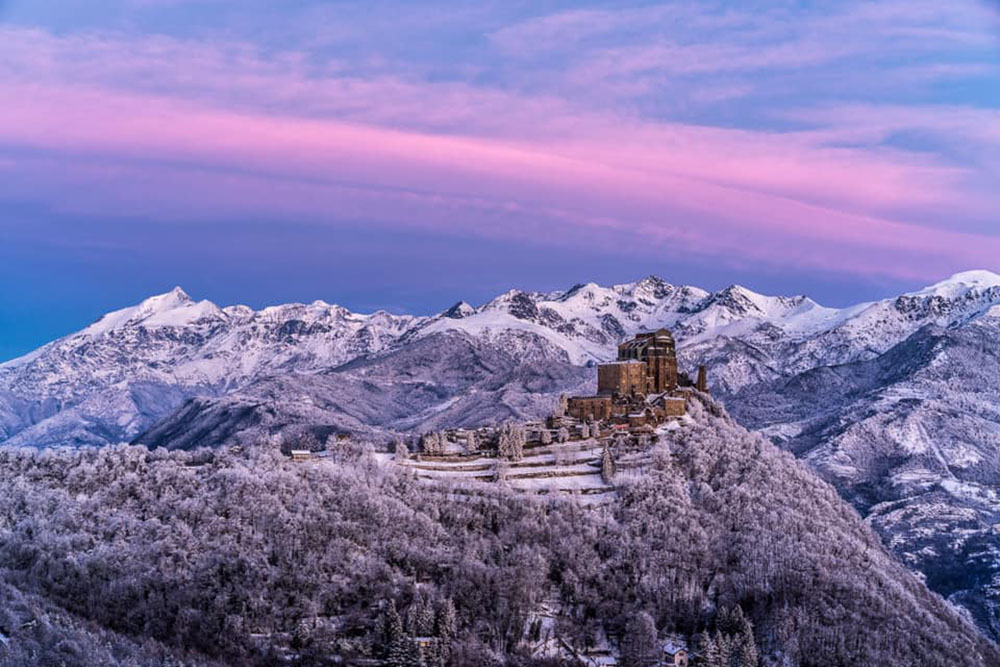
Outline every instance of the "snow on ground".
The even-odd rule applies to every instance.
[[[995,490],[985,486],[969,482],[965,482],[955,479],[945,479],[940,481],[940,485],[951,495],[957,498],[967,500],[983,503],[993,506],[997,506],[998,496]]]
[[[602,479],[600,474],[591,473],[568,477],[546,478],[507,478],[507,484],[512,488],[529,491],[538,491],[546,489],[551,491],[558,490],[578,491],[592,489],[612,489]]]
[[[987,270],[973,270],[956,274],[945,280],[909,294],[911,296],[938,296],[948,299],[953,299],[961,296],[973,289],[984,290],[994,287],[1000,287],[1000,275]]]

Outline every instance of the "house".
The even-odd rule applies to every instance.
[[[685,644],[675,639],[668,639],[663,646],[663,664],[670,667],[688,667],[690,656]]]
[[[313,459],[313,453],[308,450],[291,450],[290,455],[293,461],[305,461]]]

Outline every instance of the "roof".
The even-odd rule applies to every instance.
[[[663,651],[671,655],[674,655],[681,651],[688,652],[686,644],[678,639],[667,639],[663,645]]]
[[[655,331],[638,333],[631,339],[624,341],[621,345],[633,346],[638,345],[646,345],[659,343],[664,344],[674,344],[674,339],[670,331],[665,328],[661,328]]]
[[[294,456],[295,455],[310,455],[313,453],[309,450],[290,450],[290,454]]]

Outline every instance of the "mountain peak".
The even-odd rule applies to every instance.
[[[150,297],[142,301],[138,306],[139,312],[151,314],[157,312],[161,312],[185,305],[194,303],[193,299],[179,286],[175,286],[173,289],[165,293]]]
[[[651,274],[643,278],[642,278],[636,282],[636,285],[647,285],[660,286],[668,284],[665,280],[655,275]]]
[[[947,298],[953,298],[974,289],[982,290],[1000,286],[1000,275],[987,270],[972,270],[957,273],[948,278],[910,294],[909,296],[939,296]]]
[[[444,317],[452,319],[460,319],[475,314],[476,311],[474,307],[464,301],[459,301],[452,306],[443,313]]]
[[[735,312],[744,313],[756,311],[763,312],[766,310],[762,303],[768,298],[737,284],[732,284],[711,296],[712,302],[726,307]]]

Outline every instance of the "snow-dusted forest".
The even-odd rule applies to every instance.
[[[616,501],[600,507],[582,507],[569,497],[535,499],[495,485],[469,490],[421,481],[359,445],[342,461],[293,462],[274,449],[169,451],[135,446],[52,450],[0,448],[0,664],[249,664],[390,664],[503,665],[565,664],[566,659],[537,653],[537,611],[555,609],[555,631],[563,642],[578,649],[607,643],[627,665],[647,665],[665,636],[680,637],[709,665],[811,665],[998,664],[998,649],[887,553],[878,538],[837,494],[792,457],[735,424],[708,400],[691,405],[693,423],[657,444],[647,473],[620,479]]]

